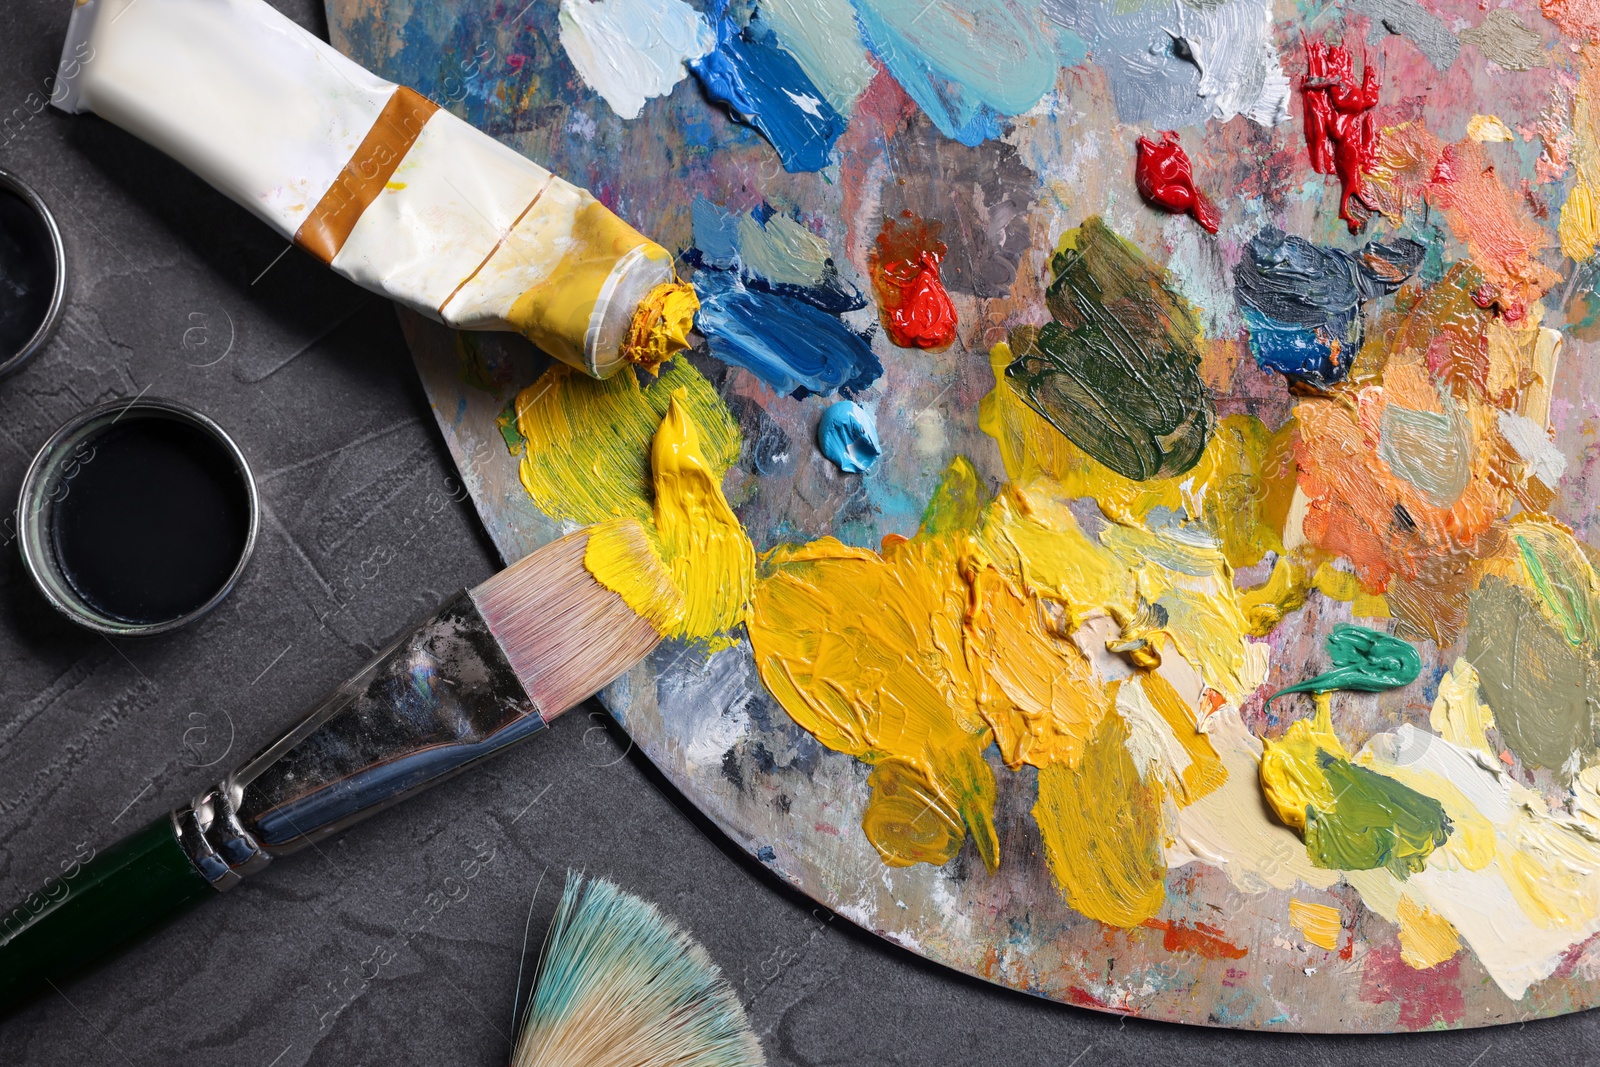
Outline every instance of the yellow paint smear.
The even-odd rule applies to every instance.
[[[1146,672],[1138,680],[1149,703],[1160,715],[1190,760],[1181,773],[1177,800],[1183,807],[1191,804],[1219,788],[1227,780],[1228,772],[1208,737],[1197,729],[1193,711],[1166,679],[1156,672]]]
[[[1458,658],[1449,672],[1440,678],[1437,694],[1430,715],[1430,725],[1434,732],[1451,743],[1461,747],[1475,750],[1492,757],[1496,755],[1487,738],[1487,729],[1494,725],[1492,710],[1480,697],[1478,673],[1467,660]]]
[[[1149,917],[1165,897],[1161,796],[1168,790],[1181,808],[1219,790],[1230,770],[1199,726],[1195,705],[1204,691],[1239,694],[1253,690],[1264,667],[1264,649],[1244,639],[1245,622],[1220,549],[1139,529],[1108,526],[1097,541],[1081,528],[1053,480],[1005,486],[991,499],[970,462],[957,459],[935,492],[915,537],[886,539],[880,553],[825,539],[768,553],[755,593],[748,631],[763,680],[796,722],[830,747],[875,765],[863,828],[887,863],[945,862],[960,843],[952,828],[966,827],[987,862],[995,862],[993,778],[980,756],[992,739],[1007,765],[1040,768],[1040,816],[1058,883],[1073,906],[1108,923],[1131,925]],[[1130,632],[1141,638],[1121,661],[1136,668],[1133,682],[1109,681],[1095,665],[1097,657],[1113,660]],[[1133,685],[1140,702],[1136,735],[1116,711],[1118,685]],[[1182,690],[1146,665],[1164,659],[1194,686]],[[911,824],[931,803],[936,811]]]
[[[637,541],[638,520],[622,516],[594,528],[585,556],[585,566],[599,583],[619,594],[634,611],[652,622],[664,636],[708,639],[744,620],[754,580],[755,550],[720,489],[720,478],[706,459],[698,430],[687,412],[688,391],[681,388],[673,393],[651,447],[654,503],[650,541],[657,558],[642,566]]]
[[[1038,766],[1059,761],[1075,767],[1091,732],[1111,706],[1103,687],[1093,678],[1090,662],[1070,639],[1052,627],[1046,603],[1027,597],[993,567],[984,566],[972,578],[973,612],[966,631],[968,656],[982,666],[975,676],[980,713],[993,728],[1003,761],[1014,769],[1026,762]]]
[[[662,560],[650,534],[638,520],[620,517],[590,527],[584,560],[585,569],[602,585],[618,593],[633,610],[652,624],[660,634],[669,635],[681,633],[684,627],[686,604],[674,576]]]
[[[1117,927],[1130,928],[1156,915],[1164,904],[1166,867],[1160,846],[1162,834],[1160,789],[1143,782],[1127,749],[1127,730],[1120,716],[1112,715],[1104,719],[1076,772],[1058,763],[1039,770],[1038,798],[1033,811],[1051,869],[1069,905],[1086,916]]]
[[[1575,165],[1576,180],[1561,209],[1558,230],[1562,252],[1576,262],[1583,262],[1592,257],[1600,243],[1600,50],[1589,44],[1582,51],[1581,71],[1573,98],[1572,129],[1573,134],[1572,159]]]
[[[700,435],[687,410],[689,400],[686,389],[675,390],[653,442],[654,519],[663,557],[684,600],[683,621],[673,636],[705,638],[729,629],[744,618],[754,582],[755,556],[753,546],[721,490],[721,471],[712,468],[702,449]],[[640,599],[636,606],[627,589],[615,589],[635,609],[656,603],[655,595],[631,586]]]
[[[660,366],[676,353],[689,347],[689,337],[700,302],[692,286],[682,282],[667,282],[655,287],[640,304],[633,318],[622,352],[625,359],[644,368],[653,374],[659,373]]]
[[[1402,960],[1415,969],[1429,969],[1454,957],[1460,949],[1460,940],[1454,927],[1447,919],[1423,905],[1414,902],[1409,895],[1401,895],[1398,906],[1398,921]]]
[[[1313,693],[1316,709],[1315,718],[1297,720],[1278,741],[1265,740],[1260,773],[1264,796],[1276,816],[1285,824],[1304,833],[1306,828],[1308,807],[1324,810],[1331,808],[1336,798],[1318,764],[1319,753],[1325,752],[1348,760],[1349,754],[1333,730],[1331,720],[1331,694]]]
[[[977,709],[977,682],[962,650],[968,593],[957,548],[941,538],[897,542],[881,555],[824,538],[799,548],[774,550],[766,559],[768,573],[757,585],[749,627],[757,664],[766,685],[798,724],[827,746],[876,765],[863,830],[887,863],[946,862],[969,831],[984,861],[992,870],[998,865],[998,843],[993,824],[995,789],[993,775],[981,755],[993,735]],[[940,826],[965,828],[954,840],[936,831]],[[937,808],[914,821],[922,806]]]
[[[1491,115],[1475,114],[1468,120],[1466,128],[1467,135],[1473,140],[1481,143],[1514,141],[1514,135],[1508,126],[1496,116]]]
[[[517,396],[515,406],[518,429],[527,443],[519,467],[521,482],[539,509],[554,518],[587,524],[623,516],[653,523],[651,457],[652,442],[675,392],[697,431],[708,469],[718,479],[737,459],[741,443],[737,425],[711,384],[686,361],[678,360],[646,386],[641,386],[635,374],[628,371],[601,382],[564,365],[553,366]]]
[[[1342,926],[1342,915],[1338,908],[1291,897],[1288,905],[1289,921],[1301,934],[1308,943],[1330,951],[1337,949]]]

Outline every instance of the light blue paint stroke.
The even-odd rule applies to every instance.
[[[760,15],[774,31],[783,47],[793,55],[819,90],[841,115],[850,115],[857,100],[875,75],[875,68],[869,60],[850,0],[760,0]]]
[[[702,304],[696,318],[697,329],[709,339],[711,354],[726,363],[744,368],[763,380],[779,394],[828,395],[837,390],[848,395],[865,388],[882,374],[882,365],[865,341],[834,317],[810,305],[779,294],[747,289],[732,272],[696,271],[692,281]]]
[[[843,400],[833,404],[824,411],[817,428],[817,441],[822,452],[846,474],[859,474],[867,472],[876,464],[881,452],[881,445],[872,414],[852,400]]]
[[[695,245],[694,257],[700,267],[739,272],[741,280],[748,288],[777,294],[804,302],[835,316],[864,307],[868,301],[860,291],[840,278],[824,244],[788,217],[777,215],[765,204],[752,212],[729,212],[700,195],[691,206]]]
[[[972,147],[1001,133],[999,117],[1020,115],[1032,109],[1055,85],[1059,65],[1055,36],[1037,15],[1038,7],[1004,0],[855,0],[861,26],[875,53],[902,87],[946,136]]]
[[[822,95],[792,55],[783,49],[771,29],[755,17],[743,28],[726,13],[718,18],[716,49],[689,64],[710,98],[726,106],[736,119],[757,129],[774,147],[785,170],[794,173],[819,171],[828,165],[835,144],[848,123]]]
[[[697,196],[691,208],[694,243],[699,252],[701,262],[704,266],[722,270],[733,270],[741,267],[738,248],[739,213],[724,210],[704,196]]]

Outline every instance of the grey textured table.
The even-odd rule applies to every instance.
[[[493,556],[463,498],[387,304],[333,277],[266,229],[158,153],[97,119],[42,111],[71,0],[8,0],[0,25],[0,163],[37,187],[61,221],[72,267],[65,320],[46,352],[0,387],[0,499],[13,500],[30,455],[60,421],[95,402],[149,392],[198,405],[237,437],[261,480],[264,525],[246,580],[216,613],[185,632],[145,641],[110,642],[59,620],[25,579],[8,522],[0,534],[0,891],[7,904],[38,886],[81,843],[102,846],[197,791],[355,670],[395,631],[494,570]],[[1146,1024],[1038,1001],[936,968],[796,899],[704,826],[597,709],[577,709],[541,738],[316,850],[283,862],[135,950],[0,1022],[0,1064],[297,1067],[302,1064],[493,1065],[507,1061],[512,994],[530,899],[536,932],[548,921],[568,867],[608,875],[662,906],[697,934],[738,990],[774,1064],[1347,1064],[1415,1059],[1455,1067],[1593,1062],[1600,1054],[1600,1018],[1593,1013],[1496,1030],[1371,1039],[1267,1036]],[[305,26],[324,31],[316,2],[277,2]]]

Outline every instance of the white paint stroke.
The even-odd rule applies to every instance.
[[[685,63],[706,55],[715,46],[715,33],[693,6],[678,0],[561,0],[559,16],[561,46],[586,84],[604,98],[613,111],[623,119],[636,119],[648,99],[667,95],[688,73]]]

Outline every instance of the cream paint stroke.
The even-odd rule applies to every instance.
[[[1344,876],[1372,909],[1392,921],[1400,921],[1400,893],[1449,922],[1508,998],[1518,1001],[1532,985],[1552,975],[1567,952],[1600,929],[1600,767],[1584,771],[1573,785],[1577,796],[1574,815],[1549,810],[1542,796],[1505,775],[1486,754],[1456,745],[1407,724],[1393,732],[1374,735],[1357,758],[1382,773],[1400,767],[1412,773],[1407,782],[1422,793],[1430,791],[1423,776],[1436,776],[1461,794],[1494,829],[1496,851],[1492,862],[1473,871],[1449,848],[1434,853],[1425,869],[1400,884],[1387,871],[1347,872]]]
[[[1316,888],[1329,888],[1338,882],[1341,872],[1314,867],[1299,836],[1267,815],[1258,783],[1262,744],[1244,725],[1236,705],[1224,704],[1199,723],[1228,772],[1222,786],[1183,808],[1168,807],[1166,861],[1170,869],[1198,861],[1222,870],[1241,892],[1256,893],[1293,888],[1297,882]],[[1160,672],[1191,707],[1200,703],[1205,686],[1199,674],[1181,657],[1164,657]],[[1264,656],[1257,668],[1265,675]]]
[[[689,74],[684,62],[702,57],[716,45],[713,30],[693,7],[679,0],[562,0],[559,13],[560,38],[563,48],[585,83],[601,95],[616,114],[625,120],[637,118],[648,99],[666,95]]]

